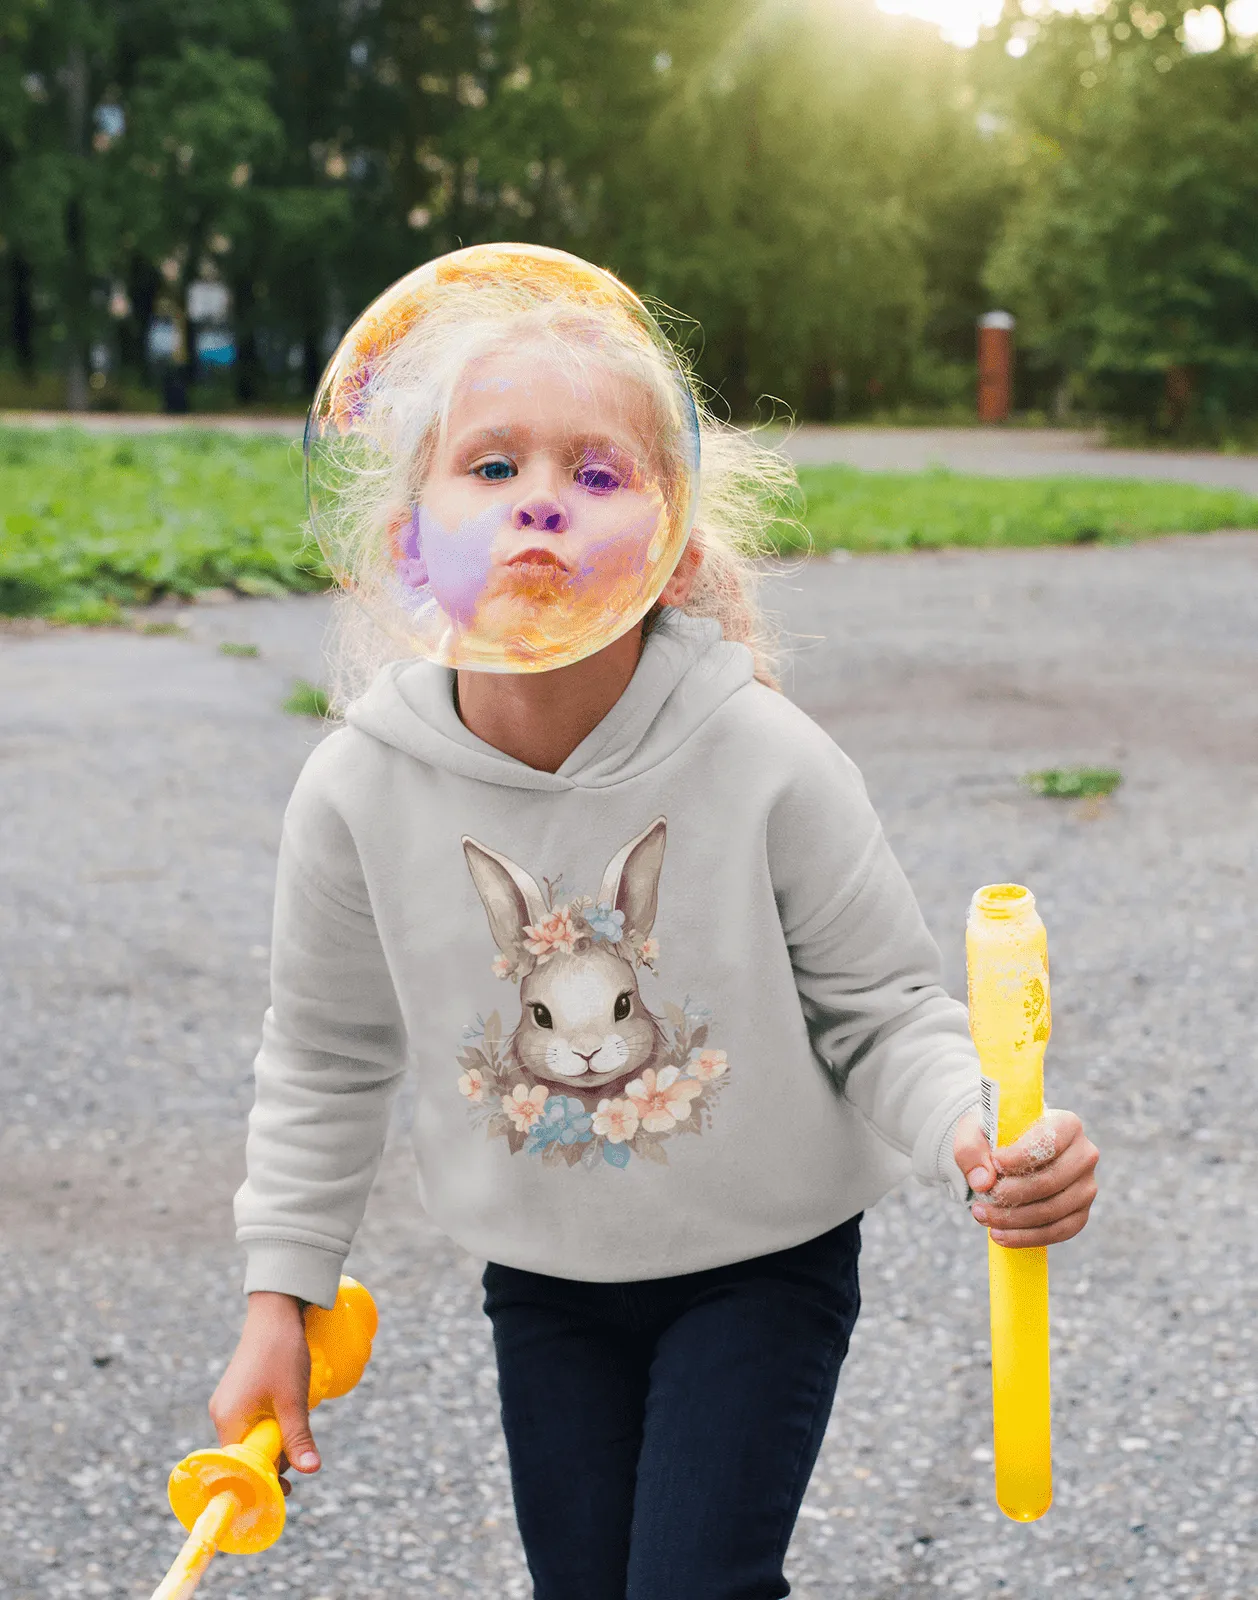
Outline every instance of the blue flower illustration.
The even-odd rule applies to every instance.
[[[629,1146],[624,1143],[613,1143],[605,1140],[602,1152],[604,1161],[614,1167],[623,1169],[629,1164],[631,1153]]]
[[[523,1147],[528,1153],[540,1153],[553,1143],[564,1145],[584,1144],[592,1141],[592,1118],[578,1098],[553,1095],[548,1098],[541,1116],[532,1126]]]
[[[623,937],[625,918],[625,912],[614,908],[609,904],[600,904],[585,913],[585,919],[597,940],[603,940],[613,943],[619,943]]]

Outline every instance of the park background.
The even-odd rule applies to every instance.
[[[267,982],[275,863],[283,810],[302,763],[336,723],[322,716],[327,571],[303,536],[300,418],[324,359],[351,318],[398,274],[460,242],[521,237],[576,249],[669,305],[719,413],[777,424],[802,489],[775,526],[765,593],[787,636],[786,690],[855,760],[942,953],[948,989],[964,993],[964,908],[981,882],[1028,883],[1048,926],[1054,982],[1049,1098],[1078,1109],[1102,1151],[1102,1190],[1086,1233],[1052,1255],[1055,1507],[1030,1528],[1006,1522],[992,1503],[985,1240],[964,1210],[905,1185],[864,1219],[863,1310],[787,1565],[796,1599],[1249,1600],[1258,1589],[1258,1264],[1249,1202],[1258,1149],[1253,914],[1258,872],[1258,465],[1258,91],[1255,0],[1199,8],[969,11],[939,0],[936,24],[837,0],[422,4],[399,0],[4,0],[0,18],[0,1195],[0,1598],[146,1600],[180,1542],[164,1496],[170,1466],[211,1436],[204,1405],[239,1333],[241,1264],[231,1220]],[[397,1123],[349,1265],[378,1295],[382,1332],[361,1388],[315,1417],[327,1467],[293,1495],[286,1535],[265,1555],[216,1561],[205,1600],[522,1597],[530,1591],[513,1519],[478,1266],[417,1213],[412,1162]],[[1015,413],[1005,427],[975,427],[975,318],[998,308],[1017,316]]]
[[[0,27],[0,408],[302,407],[347,323],[386,285],[421,261],[463,244],[512,237],[575,250],[669,306],[718,405],[740,422],[786,407],[799,419],[965,420],[973,414],[975,317],[997,305],[1018,317],[1017,411],[1032,419],[1105,418],[1121,430],[1222,443],[1253,438],[1258,424],[1258,0],[1187,9],[1173,0],[1102,0],[1067,12],[1044,0],[1013,0],[995,14],[978,0],[933,0],[936,23],[881,11],[868,0],[7,0]]]

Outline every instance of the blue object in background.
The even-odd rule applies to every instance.
[[[195,341],[197,358],[202,365],[209,367],[230,367],[236,361],[236,347],[231,333],[225,329],[202,329],[197,332]]]

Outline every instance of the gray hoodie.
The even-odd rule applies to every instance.
[[[412,1131],[423,1207],[471,1254],[558,1277],[615,1282],[695,1271],[799,1244],[867,1207],[910,1172],[963,1198],[968,1188],[951,1155],[956,1121],[979,1102],[979,1072],[963,1006],[940,987],[939,956],[851,761],[788,699],[754,682],[749,652],[722,639],[717,625],[667,610],[650,635],[627,693],[555,774],[537,771],[483,743],[459,722],[448,670],[417,662],[391,664],[305,764],[285,815],[278,867],[271,981],[247,1145],[248,1177],[235,1199],[239,1238],[248,1248],[247,1290],[278,1290],[329,1306],[380,1159],[393,1095],[408,1067],[418,1080]]]

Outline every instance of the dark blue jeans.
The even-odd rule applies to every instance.
[[[859,1215],[810,1242],[766,1256],[680,1277],[610,1284],[572,1281],[489,1264],[483,1279],[497,1354],[501,1405],[519,1528],[538,1600],[773,1600],[790,1594],[782,1563],[831,1412],[838,1375],[859,1309]]]

